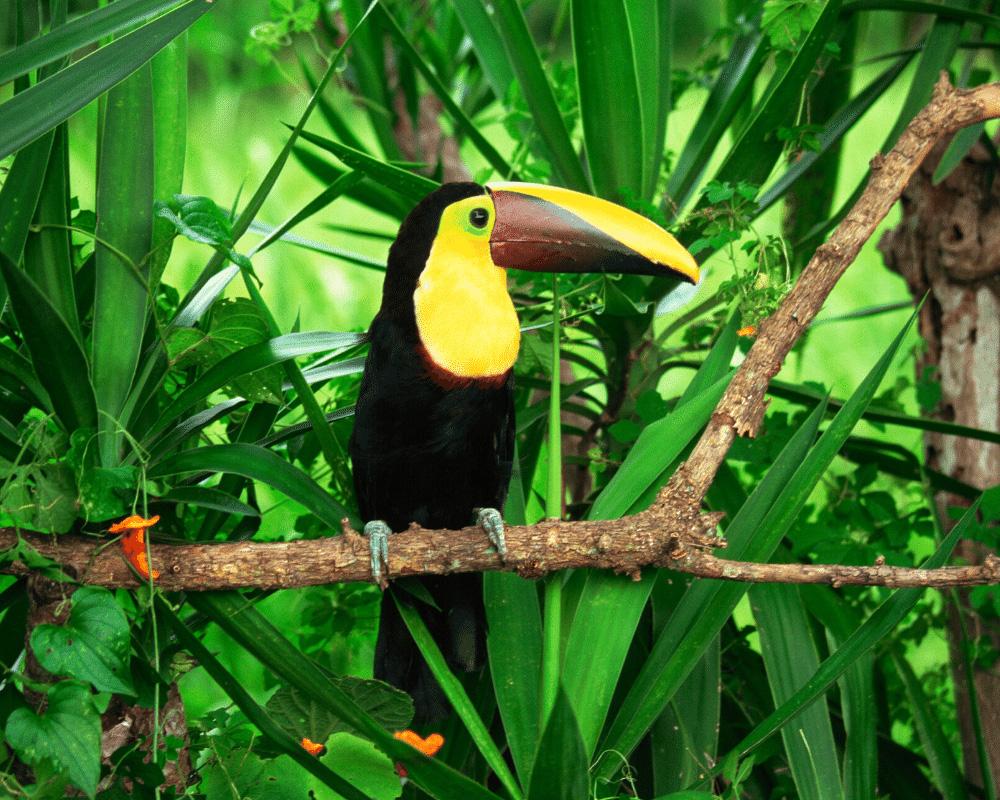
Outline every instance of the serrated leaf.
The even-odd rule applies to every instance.
[[[55,674],[69,676],[90,682],[99,690],[134,695],[129,669],[130,637],[129,624],[124,612],[107,589],[89,586],[78,589],[72,596],[72,609],[68,621],[63,625],[41,624],[31,634],[31,647],[42,667]]]
[[[48,704],[45,712],[41,717],[25,707],[10,713],[5,730],[6,739],[25,763],[35,766],[44,762],[52,763],[89,797],[94,798],[100,773],[101,723],[87,688],[77,683],[64,681],[55,685],[48,693]]]
[[[325,742],[333,733],[344,732],[361,735],[355,728],[336,715],[309,695],[292,686],[282,686],[268,701],[265,707],[273,720],[293,736],[300,738],[304,736],[317,743]],[[403,730],[408,727],[413,718],[414,711],[412,697],[382,681],[351,676],[332,676],[328,678],[382,726],[391,731]]]

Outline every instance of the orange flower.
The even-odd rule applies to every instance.
[[[154,580],[158,578],[160,574],[158,570],[151,570],[147,559],[145,537],[146,530],[156,524],[161,519],[158,515],[146,520],[137,514],[126,518],[111,526],[109,532],[123,534],[121,540],[122,550],[127,560],[143,578],[148,579],[151,571]]]
[[[435,733],[430,734],[426,739],[421,737],[412,730],[408,729],[394,733],[395,738],[408,744],[427,756],[433,756],[440,750],[444,743],[444,739],[442,735]]]
[[[750,325],[740,328],[737,332],[738,337],[751,337],[756,335],[757,329],[756,325]]]
[[[323,744],[314,742],[304,736],[300,742],[301,747],[307,751],[311,755],[318,757],[322,756],[326,753],[327,749]]]
[[[440,750],[444,743],[444,738],[441,734],[433,733],[423,738],[413,731],[409,729],[393,733],[395,738],[408,744],[428,757],[432,757]],[[407,778],[408,772],[402,763],[395,763],[395,769],[400,778]]]

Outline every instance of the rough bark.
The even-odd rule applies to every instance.
[[[986,149],[977,145],[956,169],[936,187],[931,178],[945,146],[943,141],[914,175],[902,196],[903,219],[879,244],[887,263],[904,277],[915,298],[928,295],[920,316],[920,333],[926,345],[917,361],[918,377],[930,369],[940,382],[941,396],[933,415],[948,421],[990,430],[1000,429],[1000,181]],[[960,592],[961,611],[950,604],[949,635],[966,777],[981,786],[983,778],[970,709],[969,688],[963,663],[961,612],[971,638],[984,640],[995,651],[1000,649],[1000,626],[995,618],[985,618],[969,607],[967,592]],[[1000,480],[1000,445],[930,432],[923,437],[928,466],[983,490]],[[1000,661],[989,668],[975,669],[974,681],[992,775],[1000,777]],[[956,552],[970,564],[982,563],[989,552],[981,542],[963,541]],[[941,492],[935,498],[941,520],[948,521],[947,507],[967,505],[967,500]]]

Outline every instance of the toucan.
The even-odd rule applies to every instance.
[[[369,330],[369,348],[359,392],[350,447],[357,500],[370,546],[372,577],[380,585],[385,580],[390,534],[405,531],[412,522],[429,529],[459,529],[477,520],[502,558],[507,553],[501,514],[511,476],[515,431],[513,367],[519,351],[520,325],[507,285],[507,268],[551,272],[611,272],[647,275],[697,283],[699,265],[674,237],[644,216],[608,201],[563,188],[519,182],[491,183],[446,182],[419,202],[404,220],[389,251],[381,307]],[[420,578],[421,588],[396,595],[400,601],[414,603],[452,668],[472,672],[485,663],[485,615],[479,574]],[[413,695],[418,725],[448,716],[448,703],[414,644],[392,597],[383,597],[373,674]]]

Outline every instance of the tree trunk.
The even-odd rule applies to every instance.
[[[905,278],[916,300],[929,294],[920,314],[920,332],[926,345],[917,362],[918,378],[932,371],[942,390],[932,414],[941,419],[988,430],[1000,428],[1000,191],[996,168],[983,147],[978,144],[943,182],[934,187],[930,178],[944,150],[944,142],[924,162],[902,196],[903,222],[884,236],[879,245],[888,265]],[[948,633],[966,778],[982,786],[983,775],[976,743],[962,643],[962,621],[971,639],[979,639],[995,652],[1000,646],[1000,628],[995,617],[986,618],[969,607],[967,590],[958,593],[961,609],[949,603]],[[928,432],[924,439],[927,465],[982,490],[997,482],[1000,472],[1000,445]],[[987,753],[993,776],[1000,776],[1000,663],[974,669],[974,686],[978,698]],[[977,541],[960,542],[957,554],[971,563],[980,563],[989,550]],[[940,518],[950,525],[946,507],[968,504],[956,496],[940,492],[935,498]]]

